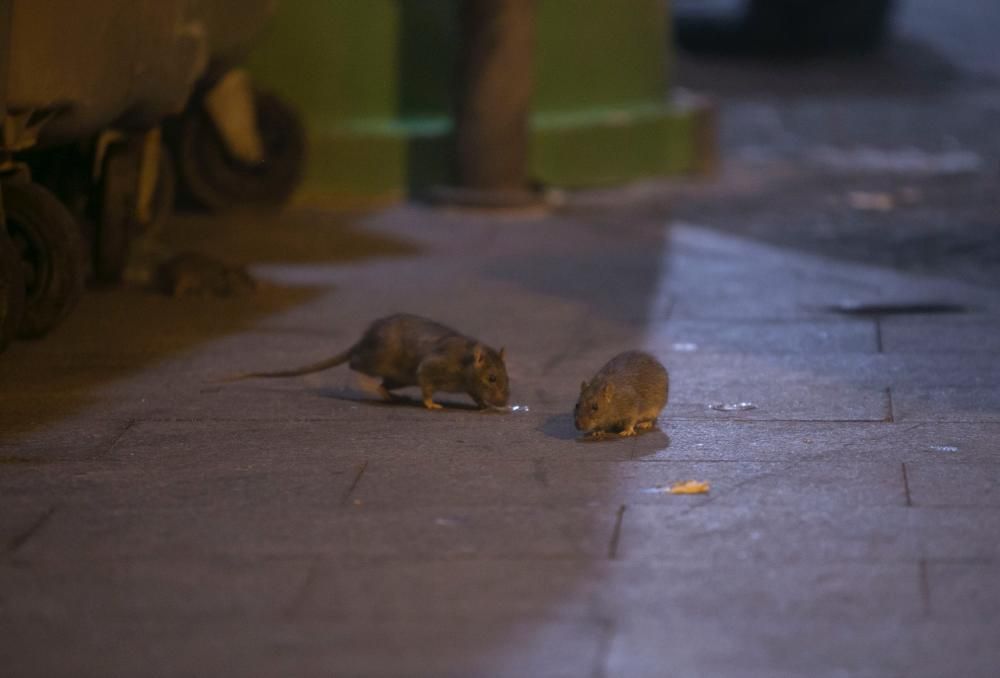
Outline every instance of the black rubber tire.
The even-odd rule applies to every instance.
[[[17,333],[23,313],[25,297],[24,278],[23,267],[19,253],[13,242],[9,237],[4,226],[0,225],[0,351],[4,350]]]
[[[84,287],[83,247],[78,226],[70,213],[52,193],[38,184],[18,181],[4,183],[2,192],[8,232],[18,249],[24,266],[25,304],[17,335],[22,338],[36,338],[44,335],[65,318],[78,302]]]
[[[265,160],[258,166],[249,166],[230,156],[212,121],[200,104],[195,104],[182,116],[174,145],[178,178],[186,194],[195,203],[212,211],[224,211],[238,206],[275,207],[284,204],[300,182],[304,168],[306,145],[304,128],[297,114],[276,96],[258,91],[254,96],[258,126],[264,144]]]

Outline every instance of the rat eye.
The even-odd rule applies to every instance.
[[[491,373],[488,377],[488,381],[491,383],[495,383],[497,380],[496,375],[492,374]]]

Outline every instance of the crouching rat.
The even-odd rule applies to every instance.
[[[320,371],[348,362],[351,369],[382,380],[378,392],[387,400],[393,399],[392,390],[413,386],[420,386],[424,406],[429,409],[442,408],[431,399],[436,391],[468,394],[480,408],[506,406],[509,396],[508,378],[504,361],[504,348],[497,351],[440,323],[416,315],[396,314],[376,320],[369,326],[359,341],[347,350],[321,362],[302,367],[281,371],[248,373],[235,376],[232,380],[259,377],[292,377]]]
[[[592,435],[600,435],[606,432],[617,432],[622,436],[634,436],[637,429],[647,429],[653,427],[658,416],[667,403],[669,392],[669,377],[667,371],[659,361],[647,353],[636,351],[627,351],[612,358],[590,381],[582,383],[580,395],[574,411],[576,428]]]

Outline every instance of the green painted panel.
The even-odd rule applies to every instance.
[[[326,191],[340,195],[396,195],[448,180],[451,95],[457,57],[459,0],[286,0],[250,58],[250,67],[260,85],[286,97],[303,112],[310,135],[310,159],[306,177],[307,193]],[[694,171],[704,153],[704,112],[667,103],[670,51],[667,3],[662,0],[539,0],[538,51],[531,145],[532,177],[554,185],[577,186],[632,180],[639,177]]]

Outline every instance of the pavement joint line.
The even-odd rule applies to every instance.
[[[823,451],[819,451],[814,454],[799,459],[800,462],[808,462],[812,461],[827,462],[832,461],[831,457],[851,448],[861,446],[869,447],[874,443],[880,442],[892,437],[901,435],[925,426],[924,422],[909,425],[901,431],[886,431],[883,435],[879,435],[873,439],[869,440],[855,441],[848,442],[832,450]],[[855,463],[863,463],[861,462],[852,462]]]
[[[885,390],[887,414],[885,421],[887,423],[895,423],[895,419],[893,403],[892,396],[891,387],[886,387]]]
[[[913,506],[910,488],[908,480],[908,474],[906,464],[906,462],[901,462],[901,469],[903,485],[905,496],[905,504],[908,508]]]
[[[919,562],[919,581],[922,605],[925,616],[930,616],[931,612],[930,587],[928,567],[928,562],[926,558],[921,558]]]
[[[608,559],[615,560],[618,558],[618,549],[620,538],[623,519],[625,513],[627,509],[627,505],[623,504],[618,507],[616,513],[616,517],[608,549]]]
[[[341,502],[342,505],[347,505],[351,495],[359,483],[368,465],[368,460],[366,459],[359,463],[354,477],[350,485],[346,490],[343,495]]]
[[[736,464],[762,466],[777,466],[788,465],[789,469],[796,465],[803,464],[822,464],[850,468],[867,465],[886,466],[893,463],[893,460],[864,459],[858,460],[839,460],[811,456],[806,458],[749,460],[741,458],[723,459],[678,458],[672,457],[668,459],[645,459],[627,460],[595,459],[585,463],[592,463],[603,462],[611,464],[622,464],[635,463],[668,465],[677,462],[715,464]],[[981,462],[955,462],[941,461],[939,462],[926,462],[950,465],[960,463],[977,464]]]
[[[30,525],[26,529],[15,535],[8,541],[6,550],[8,555],[12,556],[16,554],[19,549],[46,524],[56,510],[56,506],[52,505]]]
[[[290,598],[284,609],[284,617],[289,618],[294,617],[296,612],[301,608],[305,601],[307,594],[312,588],[318,576],[319,568],[322,558],[321,556],[315,556],[311,561],[301,584],[296,592]]]
[[[602,631],[598,639],[593,670],[591,674],[592,678],[607,678],[608,674],[608,661],[610,658],[611,648],[615,633],[615,625],[613,620],[602,618],[595,621]]]
[[[535,481],[543,487],[548,487],[549,483],[546,466],[543,459],[533,459],[533,465],[532,476]]]
[[[928,563],[943,564],[978,565],[992,566],[999,563],[995,558],[986,556],[944,557],[936,556],[923,559]]]
[[[755,418],[731,416],[723,416],[729,413],[720,412],[719,416],[709,415],[701,417],[687,417],[679,416],[671,417],[671,421],[696,422],[715,422],[754,423],[789,424],[801,423],[822,424],[868,424],[897,423],[886,418],[870,419],[793,419]],[[921,423],[994,423],[996,422],[970,421],[940,421],[934,420]]]
[[[97,456],[102,457],[110,456],[114,451],[120,442],[131,429],[135,427],[138,422],[138,418],[129,418],[126,422],[115,435],[106,448],[103,453],[98,453]]]

